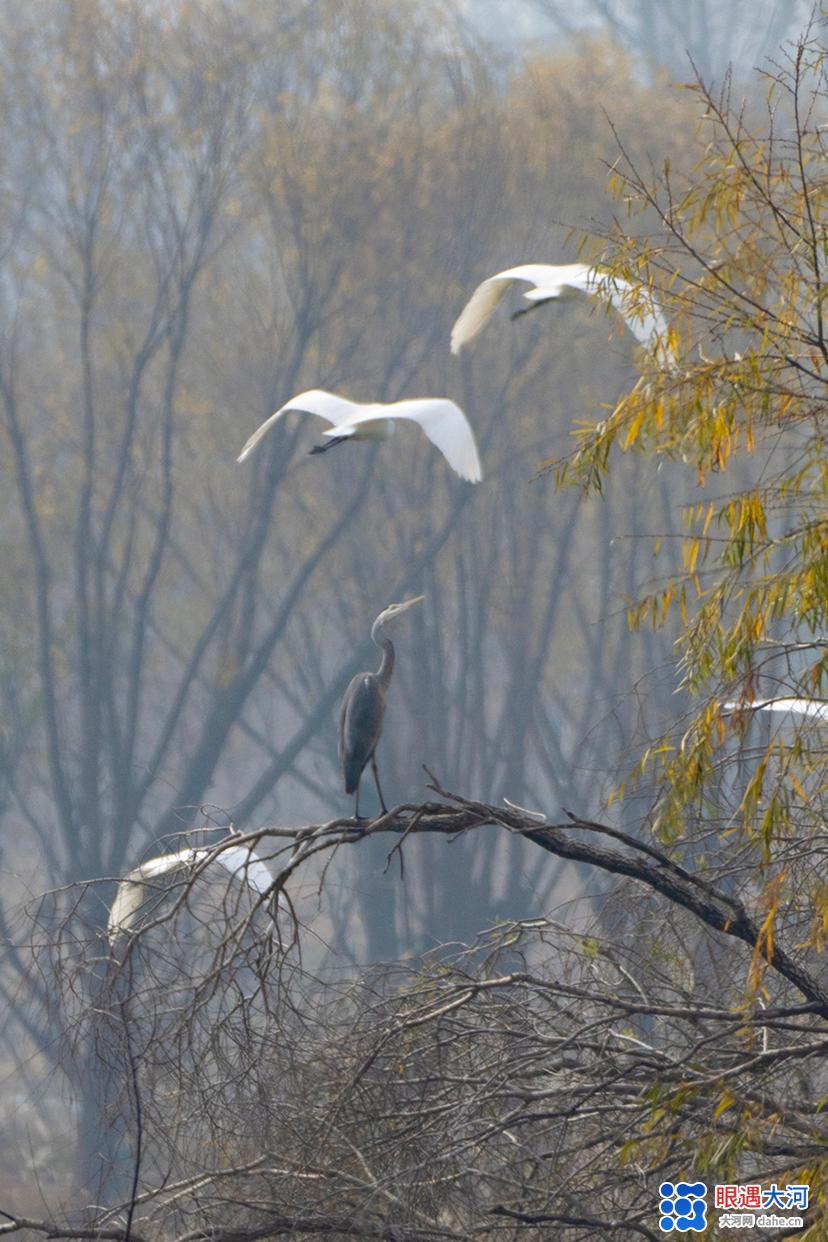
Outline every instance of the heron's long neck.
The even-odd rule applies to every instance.
[[[392,676],[395,660],[395,653],[393,645],[389,638],[376,638],[375,636],[374,640],[376,644],[382,648],[383,654],[382,660],[379,668],[376,672],[383,690],[387,690]]]

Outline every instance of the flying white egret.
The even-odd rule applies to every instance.
[[[521,281],[534,286],[522,294],[531,305],[514,313],[513,318],[549,300],[568,300],[586,295],[595,295],[609,303],[621,314],[630,330],[639,342],[656,353],[662,360],[666,360],[667,326],[660,308],[649,296],[643,295],[643,310],[641,288],[614,277],[603,268],[580,263],[562,265],[524,264],[498,273],[483,281],[475,290],[453,326],[451,337],[451,352],[456,354],[476,337],[489,321],[500,301],[514,282]]]
[[[425,598],[421,595],[397,604],[391,604],[376,617],[371,630],[371,639],[383,652],[381,664],[376,673],[368,671],[356,674],[352,679],[345,693],[341,708],[338,737],[339,756],[342,763],[346,794],[355,794],[355,817],[359,819],[359,788],[363,770],[370,761],[383,812],[387,811],[379,781],[375,752],[381,733],[385,707],[385,698],[394,668],[395,653],[391,638],[378,636],[384,627]]]
[[[236,845],[215,853],[215,847],[191,848],[150,859],[131,871],[120,882],[108,917],[107,934],[110,940],[132,931],[141,907],[151,894],[150,881],[182,871],[189,871],[206,858],[214,855],[212,861],[218,863],[234,877],[243,880],[257,893],[263,896],[272,888],[274,878],[267,867],[253,850],[245,846]]]
[[[264,422],[246,442],[237,460],[241,463],[253,450],[272,426],[289,411],[311,414],[324,419],[331,427],[323,433],[329,442],[316,447],[310,452],[319,453],[347,440],[382,440],[392,435],[399,420],[416,423],[443,455],[453,470],[462,478],[472,482],[481,481],[481,468],[475,439],[467,418],[458,405],[446,398],[421,398],[388,403],[357,403],[325,390],[310,390],[292,398]]]
[[[720,704],[720,711],[729,713],[742,712],[768,711],[778,713],[791,713],[807,716],[828,722],[828,701],[823,701],[790,697],[783,697],[774,699],[746,701],[746,702],[731,701]]]

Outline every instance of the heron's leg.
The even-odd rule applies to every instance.
[[[385,803],[379,780],[378,771],[375,755],[375,753],[372,753],[371,760],[372,769],[383,813],[387,813],[388,808]]]
[[[326,452],[331,448],[346,441],[351,437],[347,436],[338,436],[329,439],[321,445],[316,445],[309,450],[310,455],[318,454]]]
[[[510,318],[514,320],[541,306],[545,306],[551,301],[557,300],[553,298],[546,298],[532,301],[526,306],[516,310],[511,314]]]
[[[358,821],[360,819],[359,810],[359,795],[360,791],[361,777],[357,784],[355,795],[355,817]]]

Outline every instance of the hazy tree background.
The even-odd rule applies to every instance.
[[[747,83],[754,69],[765,65],[766,58],[775,56],[784,40],[798,36],[814,6],[807,0],[727,0],[727,4],[709,0],[586,0],[520,0],[516,4],[500,0],[467,0],[464,10],[468,21],[496,43],[503,41],[519,56],[529,47],[536,48],[595,33],[607,34],[633,57],[638,68],[649,75],[666,73],[680,81],[692,76],[691,62],[706,80],[732,71],[739,83]]]
[[[677,531],[678,476],[630,458],[600,501],[560,492],[534,474],[541,459],[567,451],[571,422],[597,419],[636,378],[631,338],[592,307],[566,307],[501,326],[458,362],[447,354],[448,329],[468,292],[485,274],[527,258],[575,258],[571,227],[611,225],[606,170],[618,154],[605,109],[637,158],[687,158],[695,110],[678,91],[646,83],[628,33],[644,6],[582,6],[587,26],[607,10],[595,43],[557,41],[500,53],[450,3],[304,0],[167,5],[38,2],[0,15],[4,141],[0,159],[0,394],[4,424],[2,678],[4,1159],[0,1183],[94,1199],[97,1133],[88,1081],[62,1079],[47,987],[23,953],[25,894],[124,871],[184,828],[313,823],[349,811],[334,757],[337,701],[353,672],[375,658],[367,638],[372,618],[390,600],[424,590],[429,602],[402,634],[380,763],[391,800],[421,799],[424,762],[450,787],[496,803],[505,796],[529,807],[593,806],[677,704],[673,641],[679,622],[645,638],[629,634],[625,607],[654,573],[646,536]],[[495,922],[561,909],[581,891],[574,873],[503,835],[490,844],[420,840],[401,884],[373,842],[343,858],[320,898],[310,873],[291,897],[318,935],[316,970],[403,958]],[[364,399],[447,393],[466,408],[484,452],[484,484],[462,485],[413,433],[379,449],[350,445],[318,460],[305,456],[315,432],[292,420],[243,468],[234,458],[252,428],[291,394],[318,385]],[[716,24],[692,48],[722,71]],[[87,927],[105,921],[100,889],[78,913]],[[675,73],[677,37],[646,52]]]

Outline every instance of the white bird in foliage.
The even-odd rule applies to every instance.
[[[253,450],[272,426],[289,411],[311,414],[321,418],[331,426],[323,433],[328,442],[310,449],[311,453],[321,453],[347,440],[383,440],[393,435],[399,420],[416,423],[433,444],[438,448],[454,471],[462,478],[472,482],[481,481],[481,469],[475,438],[466,416],[457,404],[447,398],[420,398],[387,403],[357,403],[325,390],[310,390],[290,399],[255,431],[244,446],[238,458],[241,463]]]
[[[191,871],[206,858],[213,856],[212,861],[218,863],[235,878],[243,880],[262,897],[272,889],[274,878],[270,871],[254,851],[246,846],[236,845],[216,853],[214,847],[191,848],[150,859],[131,871],[120,882],[108,917],[107,934],[110,940],[128,933],[134,928],[138,912],[154,890],[150,881],[182,871]]]
[[[828,722],[828,701],[823,701],[790,697],[783,697],[774,699],[746,701],[747,702],[730,701],[721,704],[720,711],[729,713],[743,712],[768,711],[778,713],[792,713],[814,718]]]
[[[525,282],[534,287],[524,291],[523,295],[531,305],[513,313],[515,318],[542,304],[552,300],[563,301],[586,295],[597,296],[612,305],[623,317],[627,326],[639,342],[656,353],[662,360],[666,360],[667,326],[660,308],[640,287],[614,277],[604,269],[580,263],[562,265],[524,264],[498,273],[483,281],[475,290],[453,326],[451,337],[451,352],[456,354],[474,339],[490,320],[498,304],[514,282]]]

